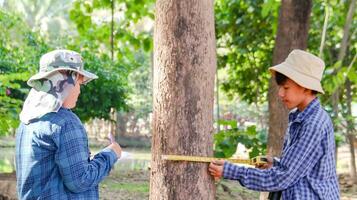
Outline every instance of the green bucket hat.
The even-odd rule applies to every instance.
[[[83,69],[83,64],[84,66],[83,60],[80,54],[74,51],[68,50],[54,50],[43,55],[40,60],[40,67],[39,72],[30,78],[27,82],[28,86],[35,87],[41,79],[44,79],[61,70],[68,70],[76,72],[84,76],[84,84],[85,84],[94,79],[99,78],[96,75]]]

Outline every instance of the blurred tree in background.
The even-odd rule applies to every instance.
[[[125,134],[128,118],[132,118],[132,123],[136,124],[139,118],[149,120],[148,116],[151,111],[152,100],[151,89],[151,62],[153,17],[154,1],[152,0],[119,1],[103,0],[83,1],[79,0],[74,2],[69,14],[70,18],[76,25],[78,32],[78,37],[73,38],[72,46],[100,56],[101,60],[110,63],[107,67],[109,74],[118,78],[123,77],[126,81],[125,101],[120,102],[118,94],[113,94],[109,88],[106,93],[97,85],[88,85],[91,91],[101,96],[98,102],[89,96],[81,98],[78,107],[85,109],[85,103],[81,100],[90,99],[93,105],[103,101],[107,109],[98,110],[94,108],[93,112],[102,112],[101,118],[110,119],[105,115],[112,108],[118,111],[117,118],[111,120],[121,121],[117,125],[117,133]],[[125,105],[125,112],[120,112],[124,106],[113,106],[113,104],[118,104]],[[114,99],[106,102],[107,98]]]
[[[0,57],[1,62],[0,75],[0,97],[1,111],[0,134],[7,134],[10,129],[18,126],[18,116],[23,102],[30,88],[24,83],[29,77],[37,72],[40,56],[53,49],[66,48],[80,52],[84,59],[86,69],[97,74],[100,78],[83,87],[76,112],[84,122],[94,117],[110,119],[110,110],[129,110],[128,104],[130,91],[128,85],[128,77],[135,79],[130,73],[135,69],[145,67],[150,71],[151,59],[150,52],[152,48],[152,36],[150,22],[153,16],[153,1],[137,1],[135,5],[131,3],[115,0],[114,29],[111,29],[110,12],[112,1],[60,1],[56,0],[38,1],[27,1],[15,2],[8,0],[1,5],[5,10],[1,10],[0,26],[5,30],[1,32]],[[64,18],[51,18],[52,15],[67,13]],[[143,81],[151,88],[150,78]],[[76,27],[77,31],[66,30],[69,27]],[[148,95],[149,101],[143,101],[151,105],[151,95]],[[143,2],[148,8],[142,9]],[[111,57],[111,52],[115,52],[115,57]],[[113,41],[111,44],[111,33],[113,33]],[[137,85],[143,79],[137,79]],[[64,34],[58,33],[64,30]]]
[[[49,49],[46,44],[39,36],[38,33],[32,31],[22,20],[19,16],[13,14],[7,13],[0,9],[0,25],[1,29],[0,34],[0,120],[0,135],[6,134],[10,129],[18,126],[18,116],[22,106],[25,97],[29,90],[25,82],[38,68],[38,57]]]

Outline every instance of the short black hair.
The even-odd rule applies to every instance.
[[[275,80],[277,84],[281,86],[282,85],[288,80],[288,77],[281,73],[276,71],[275,74]]]
[[[275,72],[275,79],[276,83],[280,86],[284,84],[288,79],[288,77],[283,74],[279,72]],[[318,92],[314,90],[311,90],[311,93],[314,95],[318,94]]]

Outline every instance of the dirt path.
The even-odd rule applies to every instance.
[[[17,199],[16,194],[16,177],[15,173],[10,173],[12,174],[0,174],[0,200],[13,200]]]

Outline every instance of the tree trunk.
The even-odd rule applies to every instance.
[[[154,42],[153,121],[152,153],[150,187],[150,199],[171,200],[181,199],[185,200],[194,199],[215,199],[215,186],[213,178],[208,173],[208,163],[202,163],[165,161],[160,158],[164,154],[171,154],[205,156],[213,156],[213,114],[214,92],[214,81],[216,65],[215,38],[213,4],[213,0],[201,0],[197,1],[185,0],[176,1],[170,0],[158,0],[156,4]]]
[[[118,142],[119,140],[119,138],[125,136],[126,136],[127,128],[127,124],[128,120],[127,113],[122,111],[117,111],[116,120],[116,137]]]
[[[312,4],[310,0],[283,0],[280,10],[278,28],[275,46],[273,56],[273,65],[283,62],[290,52],[294,49],[306,49],[309,25],[309,18]],[[274,78],[271,78],[268,96],[269,100],[269,125],[268,148],[268,155],[279,156],[282,149],[283,140],[287,126],[288,111],[278,97],[278,88]]]
[[[353,20],[353,16],[356,10],[356,0],[351,0],[350,2],[349,9],[347,14],[345,23],[343,33],[343,37],[341,42],[341,46],[338,57],[338,60],[343,60],[346,54],[348,43],[350,30]]]
[[[326,34],[327,27],[329,18],[330,11],[328,10],[330,9],[328,4],[326,2],[325,7],[325,15],[323,29],[322,33],[320,46],[319,51],[319,57],[322,58],[323,58],[323,51],[325,42]]]
[[[357,183],[356,167],[355,156],[355,152],[354,143],[355,139],[354,130],[354,122],[352,116],[352,94],[351,81],[347,78],[345,85],[346,89],[346,94],[347,114],[347,136],[349,143],[351,157],[350,162],[351,177],[354,183]]]
[[[114,61],[114,11],[115,7],[114,0],[112,0],[111,3],[111,35],[110,39],[111,49],[111,60]]]

